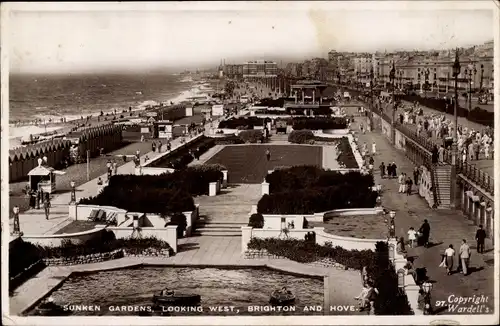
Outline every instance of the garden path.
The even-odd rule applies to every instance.
[[[413,177],[412,173],[414,166],[410,160],[405,156],[403,152],[394,148],[385,136],[377,132],[362,134],[357,133],[360,143],[365,142],[370,145],[372,141],[376,143],[377,151],[375,158],[375,183],[382,185],[383,192],[382,197],[382,204],[385,208],[396,211],[396,233],[398,237],[402,236],[407,238],[406,233],[411,226],[418,229],[425,218],[429,221],[431,228],[431,237],[432,247],[428,248],[419,247],[409,250],[409,256],[415,257],[414,268],[427,267],[428,275],[435,282],[432,294],[434,300],[448,300],[449,295],[463,296],[484,295],[490,297],[487,305],[491,308],[493,304],[494,273],[493,260],[494,251],[491,241],[487,239],[485,246],[488,252],[482,255],[475,252],[475,232],[477,228],[459,210],[434,210],[429,207],[425,200],[415,193],[409,196],[398,193],[397,179],[381,179],[378,167],[381,163],[396,162],[398,174],[404,172]],[[450,243],[458,250],[462,239],[466,239],[473,250],[470,264],[472,273],[465,277],[459,273],[448,276],[443,268],[438,267],[440,260],[440,255]],[[366,118],[357,117],[352,130],[359,130],[358,125],[359,121]]]

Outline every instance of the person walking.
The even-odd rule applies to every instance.
[[[269,149],[268,150],[267,148],[265,153],[267,161],[269,162],[271,157],[271,153]]]
[[[155,152],[156,152],[156,143],[154,140],[152,143],[152,151]]]
[[[414,248],[415,246],[415,242],[417,238],[417,232],[413,229],[415,228],[411,227],[410,228],[407,233],[408,233],[408,237],[409,243],[410,248]]]
[[[112,165],[113,173],[113,175],[117,175],[117,167],[118,169],[117,164],[117,163],[115,160]]]
[[[470,259],[471,251],[470,253],[470,248],[465,239],[462,239],[462,244],[459,250],[459,254],[460,260],[459,269],[461,266],[461,273],[463,273],[465,277],[466,276],[468,275],[468,270]]]
[[[171,144],[170,139],[167,143],[167,151],[170,151],[171,149]]]
[[[415,185],[418,186],[419,179],[420,173],[419,169],[417,168],[419,167],[415,167],[413,172],[414,182]]]
[[[412,179],[408,176],[407,178],[406,176],[406,190],[407,196],[411,195],[412,191],[412,187],[413,183]]]
[[[421,237],[422,245],[427,248],[429,244],[430,232],[430,224],[429,224],[427,219],[424,219],[424,223],[421,226],[419,230],[419,232],[421,235]]]
[[[376,144],[374,141],[372,144],[372,155],[376,155]]]
[[[49,200],[47,200],[49,199],[45,200],[44,204],[44,208],[46,219],[47,221],[49,218],[51,204]]]
[[[396,178],[397,176],[397,167],[395,163],[396,162],[392,162],[392,167],[393,177]]]
[[[477,252],[482,254],[484,251],[484,244],[486,236],[486,233],[484,229],[483,230],[483,225],[479,225],[479,229],[476,231],[476,235],[475,237],[477,244]]]
[[[382,162],[379,167],[380,171],[381,178],[384,179],[385,177],[386,167],[384,163],[385,162]]]
[[[448,248],[445,251],[446,266],[447,270],[447,275],[451,275],[453,267],[455,251],[452,244],[450,244]]]
[[[39,188],[36,192],[36,209],[40,209],[41,199],[42,201],[42,195],[40,190]]]
[[[399,185],[399,189],[398,192],[400,193],[404,193],[405,187],[405,180],[404,175],[402,172],[399,176],[398,181]]]

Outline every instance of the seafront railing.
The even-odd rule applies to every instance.
[[[461,173],[473,182],[479,185],[494,196],[494,177],[479,168],[474,164],[462,160],[459,153],[457,154],[456,165],[455,163],[457,173]],[[394,127],[404,135],[417,143],[430,152],[431,152],[434,147],[439,145],[434,140],[419,135],[414,131],[396,121],[395,122]],[[391,118],[384,112],[376,108],[372,108],[373,112],[381,116],[386,122],[391,123]],[[445,149],[443,157],[445,163],[452,164],[452,154],[451,150]]]

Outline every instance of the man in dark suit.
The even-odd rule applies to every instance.
[[[483,230],[483,225],[479,225],[479,229],[477,230],[475,238],[476,238],[477,244],[477,252],[479,253],[483,253],[484,251],[484,242],[486,237],[486,233],[484,229]]]

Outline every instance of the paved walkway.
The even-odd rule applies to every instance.
[[[52,196],[51,203],[52,207],[50,211],[50,215],[49,220],[45,219],[44,209],[32,209],[20,214],[20,229],[25,234],[52,234],[72,221],[68,217],[68,204],[71,199],[71,192],[66,192]],[[77,201],[82,198],[93,196],[97,195],[97,185],[98,177],[80,186],[76,187],[76,195]],[[132,160],[117,168],[118,174],[135,174],[135,164]],[[158,156],[163,155],[166,150],[166,145],[163,145],[161,152],[149,152],[141,156],[141,162],[144,162],[146,155],[151,160]],[[176,138],[171,142],[173,150],[180,145],[181,138]],[[13,230],[13,219],[9,219],[9,223],[11,231]],[[100,176],[102,180],[106,180],[108,175],[104,174]]]
[[[358,271],[347,271],[308,265],[284,259],[244,259],[241,253],[241,238],[231,237],[196,237],[180,239],[179,252],[174,256],[167,258],[146,258],[130,257],[98,263],[69,266],[52,266],[46,268],[16,289],[10,299],[10,313],[17,316],[33,305],[40,299],[47,295],[56,287],[65,281],[70,274],[74,272],[109,270],[144,265],[217,267],[222,266],[245,266],[250,267],[265,266],[302,275],[317,276],[329,276],[328,298],[330,305],[356,305],[354,298],[360,291],[360,277]]]
[[[397,179],[381,179],[378,167],[381,163],[396,162],[398,174],[403,171],[413,178],[412,173],[414,166],[409,159],[405,157],[404,153],[394,148],[386,137],[379,133],[373,132],[362,135],[358,133],[360,143],[365,142],[371,147],[372,142],[376,142],[377,152],[375,159],[375,182],[383,187],[382,203],[385,208],[396,211],[396,226],[397,236],[404,236],[407,240],[407,231],[411,226],[418,230],[424,219],[428,219],[431,227],[431,241],[434,245],[430,248],[417,247],[409,250],[409,256],[415,257],[415,268],[426,267],[430,278],[436,282],[433,289],[433,300],[446,300],[449,295],[454,294],[458,296],[486,295],[490,297],[488,305],[492,308],[493,304],[493,287],[494,283],[493,260],[493,248],[491,241],[487,240],[486,245],[487,253],[482,255],[476,253],[474,236],[477,228],[458,210],[432,210],[428,205],[414,190],[414,194],[410,196],[398,193]],[[453,244],[457,252],[464,237],[471,246],[473,252],[470,265],[472,273],[465,277],[461,274],[446,275],[446,271],[438,266],[440,262],[440,254],[446,249],[449,244]],[[358,131],[358,121],[365,118],[357,118],[352,128]]]

